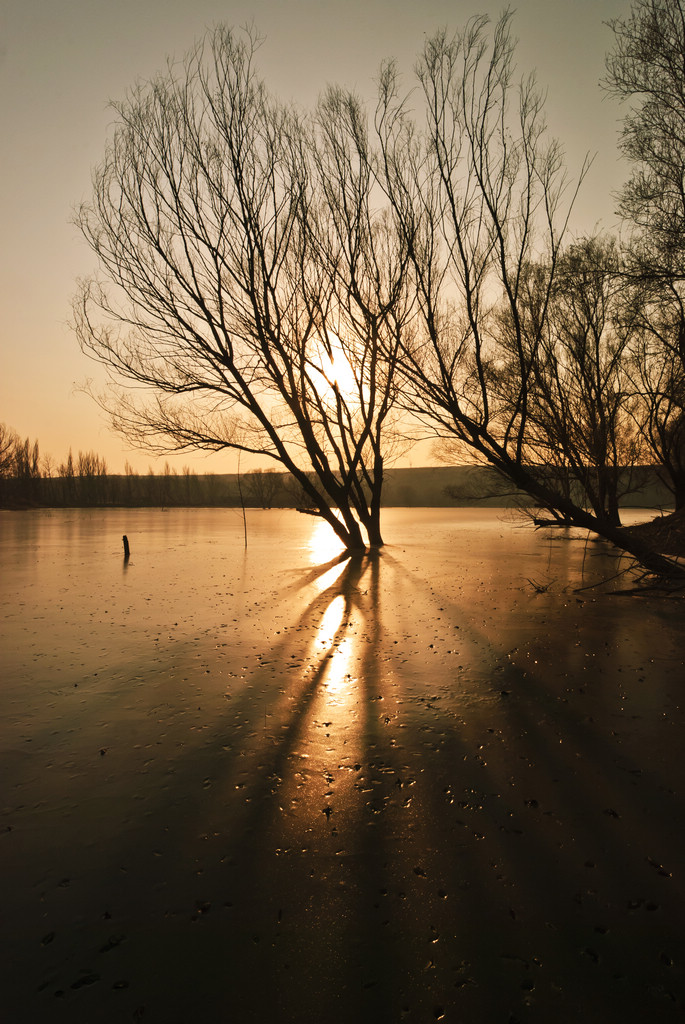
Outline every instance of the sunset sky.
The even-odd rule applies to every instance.
[[[3,0],[0,16],[0,306],[0,421],[40,442],[41,451],[63,462],[69,448],[96,451],[106,458],[110,472],[122,472],[126,458],[140,471],[159,465],[145,453],[129,451],[123,441],[110,432],[105,416],[80,389],[87,378],[102,379],[102,370],[82,355],[68,324],[75,281],[94,270],[93,258],[70,221],[74,205],[88,196],[91,167],[101,159],[112,114],[107,102],[121,97],[136,79],[150,77],[164,65],[168,55],[181,56],[205,29],[220,20],[239,27],[251,19],[265,39],[259,63],[268,85],[283,98],[309,105],[328,82],[340,82],[373,99],[375,74],[383,57],[395,56],[408,79],[424,38],[445,25],[456,31],[472,14],[486,12],[497,18],[503,5],[485,0],[334,0],[192,0]],[[574,229],[578,234],[616,226],[612,195],[628,172],[617,153],[620,107],[598,87],[613,34],[603,21],[629,13],[629,0],[519,0],[514,21],[520,72],[537,69],[539,82],[547,91],[547,116],[551,131],[564,143],[570,173],[578,172],[586,152],[597,155],[576,207]],[[184,455],[170,461],[204,472],[234,471],[236,456],[228,453],[205,457]],[[425,453],[413,453],[412,463],[426,463]]]

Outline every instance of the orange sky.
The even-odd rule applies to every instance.
[[[137,77],[147,78],[164,65],[167,54],[180,55],[216,20],[242,26],[251,18],[266,40],[261,52],[261,68],[269,86],[285,98],[310,103],[327,82],[341,82],[372,98],[374,76],[382,57],[394,56],[408,75],[424,37],[445,24],[456,30],[472,13],[500,14],[501,3],[446,0],[345,0],[345,4],[330,0],[116,0],[6,0],[0,18],[0,371],[0,421],[35,440],[59,462],[69,449],[94,449],[106,458],[111,472],[121,471],[127,458],[139,471],[158,464],[145,453],[132,452],[109,430],[104,416],[79,387],[88,378],[102,379],[102,370],[83,356],[67,323],[76,279],[94,270],[92,257],[70,221],[72,207],[88,194],[90,170],[103,153],[109,120],[108,100],[120,97]],[[548,91],[547,114],[551,130],[565,145],[570,172],[578,171],[586,151],[597,154],[577,205],[574,226],[579,233],[616,226],[611,195],[627,172],[616,151],[619,109],[599,88],[605,52],[613,37],[603,21],[628,13],[628,0],[520,0],[514,22],[520,71],[537,69],[539,81]],[[230,453],[208,456],[184,455],[171,462],[190,465],[199,472],[227,472],[235,469],[236,456]],[[414,465],[426,464],[429,452],[425,447],[409,457]]]

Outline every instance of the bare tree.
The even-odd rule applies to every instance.
[[[625,301],[626,283],[621,273],[619,249],[614,239],[599,237],[577,241],[560,254],[552,292],[547,301],[543,326],[537,322],[542,298],[534,292],[536,281],[547,279],[547,273],[531,267],[530,284],[522,296],[522,304],[527,294],[530,307],[522,324],[534,323],[534,334],[528,348],[534,352],[529,399],[528,463],[539,466],[549,479],[551,468],[566,497],[580,505],[591,507],[597,519],[613,526],[620,526],[619,499],[638,482],[636,472],[645,448],[635,420],[636,397],[627,362],[639,330],[633,304]],[[516,378],[504,374],[514,401],[518,393]],[[502,325],[502,340],[512,336],[510,316]]]
[[[314,152],[315,170],[311,209],[320,213],[307,218],[319,272],[331,286],[311,296],[313,305],[317,306],[324,351],[323,365],[328,364],[323,396],[332,391],[334,403],[324,410],[323,420],[335,425],[343,451],[338,457],[342,479],[349,475],[352,501],[373,545],[383,544],[380,529],[381,496],[385,462],[405,452],[412,442],[397,421],[395,406],[398,394],[397,362],[400,348],[411,330],[414,303],[408,285],[409,254],[382,205],[386,199],[376,183],[374,154],[369,141],[366,114],[357,96],[338,88],[327,89],[316,110]],[[323,294],[327,307],[320,303]]]
[[[382,544],[379,517],[383,464],[383,434],[394,395],[392,370],[378,371],[378,335],[402,330],[396,295],[404,268],[387,246],[373,208],[364,152],[365,131],[357,108],[323,104],[315,122],[280,104],[268,94],[254,67],[257,40],[220,27],[204,39],[184,61],[146,85],[138,86],[116,109],[119,118],[102,164],[93,174],[93,200],[80,208],[77,221],[98,260],[100,276],[83,283],[75,303],[75,324],[83,350],[110,368],[115,381],[136,385],[105,400],[115,426],[136,443],[155,450],[230,449],[271,457],[298,481],[316,513],[328,522],[349,550],[365,547],[361,523],[371,544]],[[350,369],[352,384],[342,381],[339,367],[344,361]],[[355,285],[342,281],[352,265],[358,270]],[[327,174],[349,175],[334,187]]]
[[[683,73],[685,58],[685,3],[681,0],[633,0],[629,16],[608,22],[614,33],[614,46],[606,60],[607,76],[604,84],[610,92],[629,105],[623,119],[620,147],[633,166],[633,172],[619,194],[619,212],[634,229],[631,245],[635,268],[641,272],[667,280],[685,281],[685,81]]]
[[[532,413],[537,402],[535,373],[550,327],[550,315],[562,244],[575,191],[569,188],[558,144],[546,138],[542,98],[532,78],[516,81],[509,12],[490,30],[487,17],[475,18],[454,38],[443,32],[427,42],[417,68],[426,123],[419,130],[407,100],[402,100],[395,66],[385,66],[376,121],[384,160],[384,182],[394,213],[396,229],[409,250],[421,323],[411,344],[402,349],[403,399],[407,408],[431,423],[437,435],[499,470],[544,507],[636,554],[647,567],[659,572],[671,571],[671,563],[576,501],[551,476],[541,476],[529,462],[536,435]],[[538,266],[535,305],[529,304],[530,267]],[[506,344],[502,344],[501,325],[507,323]],[[501,387],[505,373],[512,387]]]
[[[638,400],[635,411],[635,419],[651,459],[656,464],[658,476],[672,494],[676,510],[685,508],[685,368],[681,355],[682,339],[685,335],[685,307],[679,291],[667,284],[658,283],[639,288],[639,332],[629,366]]]
[[[75,470],[75,475],[78,480],[77,489],[80,502],[87,505],[100,504],[106,499],[107,491],[107,470],[106,461],[96,453],[92,451],[79,451],[76,461]]]
[[[14,476],[16,463],[16,450],[20,443],[19,438],[15,431],[0,422],[0,498],[4,503],[10,500],[14,489],[14,485],[10,478]]]
[[[636,355],[637,380],[643,396],[643,434],[680,509],[685,501],[685,419],[683,374],[685,370],[685,81],[685,3],[681,0],[633,0],[628,17],[611,20],[615,44],[606,59],[606,89],[626,105],[619,146],[632,165],[632,172],[619,193],[619,211],[629,231],[626,259],[632,277],[643,284],[647,293],[643,301],[643,338]]]
[[[13,474],[16,478],[17,486],[17,493],[20,500],[31,503],[37,502],[40,497],[41,462],[38,441],[31,442],[28,437],[23,442],[18,440],[14,452],[14,467]]]
[[[0,423],[0,477],[8,477],[13,475],[16,463],[16,452],[17,448],[20,443],[19,438],[15,431],[7,427],[4,423]]]
[[[257,469],[249,472],[243,479],[244,487],[249,499],[260,507],[266,509],[272,508],[275,500],[283,488],[283,477],[272,469],[265,470]]]

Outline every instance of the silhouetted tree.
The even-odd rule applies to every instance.
[[[300,482],[317,514],[326,519],[348,548],[364,548],[361,522],[372,545],[382,543],[379,521],[383,462],[383,433],[395,394],[394,367],[388,356],[404,328],[407,315],[402,303],[406,259],[375,211],[365,129],[357,105],[331,93],[311,120],[273,100],[254,69],[256,40],[220,27],[204,39],[183,62],[149,84],[136,87],[116,109],[118,119],[102,165],[94,173],[93,200],[81,207],[77,221],[98,259],[100,277],[84,283],[75,304],[77,333],[84,350],[109,366],[120,381],[137,384],[135,391],[120,392],[111,409],[115,426],[141,445],[161,449],[232,449],[271,457]],[[151,396],[148,403],[134,401],[142,386]]]
[[[645,449],[635,419],[637,400],[627,363],[639,331],[632,304],[625,301],[626,283],[621,273],[619,249],[614,239],[598,237],[577,241],[560,254],[553,286],[548,296],[545,284],[541,295],[538,283],[547,281],[549,270],[531,266],[520,293],[523,330],[531,353],[527,462],[540,468],[549,483],[552,479],[566,498],[591,508],[598,520],[619,527],[619,500],[635,483],[635,470]],[[512,362],[516,369],[515,338],[510,314],[502,319],[501,339],[513,349]],[[513,404],[518,400],[519,391],[516,376],[504,368],[503,383]]]
[[[629,233],[625,257],[632,277],[645,285],[648,291],[643,311],[644,337],[636,358],[637,374],[645,403],[642,423],[644,437],[662,468],[665,480],[673,490],[677,509],[685,504],[685,437],[683,379],[685,360],[685,5],[683,0],[633,0],[628,17],[611,20],[615,44],[607,56],[605,88],[626,105],[619,145],[632,166],[632,172],[619,193],[619,209]]]
[[[78,480],[78,489],[80,503],[87,505],[103,504],[107,498],[107,469],[105,460],[93,451],[79,451],[76,462],[75,473]]]
[[[55,461],[53,457],[49,452],[42,455],[42,475],[44,479],[51,479],[54,475],[56,467]]]
[[[15,431],[8,427],[4,423],[0,423],[0,498],[4,504],[12,501],[14,486],[13,478],[15,474],[16,462],[16,450],[20,443],[19,438]]]
[[[66,462],[61,464],[58,468],[58,474],[62,481],[62,501],[66,504],[74,503],[77,499],[75,479],[75,471],[73,457],[71,448],[70,447]]]
[[[532,78],[516,81],[509,12],[490,31],[487,17],[475,18],[454,38],[444,31],[427,41],[417,67],[426,128],[421,133],[416,125],[417,96],[402,100],[395,66],[387,65],[382,76],[377,122],[382,146],[385,184],[394,212],[396,229],[410,253],[420,321],[416,336],[402,349],[403,401],[407,409],[431,423],[436,434],[503,473],[542,506],[632,552],[653,571],[670,572],[672,563],[578,503],[552,475],[539,474],[530,463],[531,446],[538,435],[533,414],[539,401],[536,367],[544,360],[563,241],[574,190],[566,197],[568,185],[558,144],[546,138],[542,98]],[[530,304],[530,274],[536,264],[535,303]],[[502,345],[501,326],[507,324],[506,344]]]
[[[15,459],[14,474],[17,484],[17,495],[20,501],[32,504],[37,503],[40,499],[39,483],[41,476],[39,445],[37,440],[32,443],[27,437],[24,441],[18,441],[15,447]]]
[[[7,427],[4,423],[0,423],[0,477],[8,477],[14,474],[16,463],[16,451],[19,444],[19,438],[15,431]]]
[[[272,470],[265,470],[257,469],[249,472],[242,479],[244,489],[248,501],[266,509],[271,508],[276,498],[283,489],[283,479],[281,475]]]
[[[619,193],[619,212],[633,229],[629,250],[635,271],[668,282],[685,282],[685,97],[684,76],[685,54],[685,2],[681,0],[633,0],[628,17],[609,21],[614,33],[614,45],[606,60],[606,88],[629,106],[623,117],[619,146],[633,166],[632,174]],[[685,359],[685,348],[681,348],[681,357]]]
[[[680,352],[680,338],[685,335],[685,310],[682,297],[668,285],[656,283],[649,287],[639,289],[640,300],[637,310],[640,329],[629,366],[638,399],[635,418],[651,460],[656,464],[659,477],[672,494],[676,510],[685,508],[685,368]]]

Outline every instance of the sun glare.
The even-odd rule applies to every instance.
[[[345,352],[343,344],[335,335],[328,333],[329,349],[321,342],[317,345],[317,354],[316,358],[318,372],[325,383],[324,387],[333,392],[333,386],[335,385],[346,402],[351,403],[358,399],[359,387],[355,372]]]
[[[352,658],[354,650],[354,641],[343,629],[346,610],[346,601],[343,595],[339,594],[331,601],[323,615],[314,643],[314,650],[319,657],[324,656],[326,660],[326,672],[323,680],[326,692],[339,704],[350,699],[351,670]]]
[[[334,380],[342,394],[349,399],[356,398],[359,390],[355,372],[341,346],[340,345],[337,351],[334,349],[331,362]]]
[[[344,546],[331,527],[325,520],[319,519],[314,522],[308,542],[308,547],[312,557],[312,564],[324,564],[343,552]]]
[[[345,607],[345,600],[343,595],[337,595],[328,606],[322,618],[317,634],[315,642],[315,647],[320,650],[322,646],[328,648],[331,646],[342,623]]]

